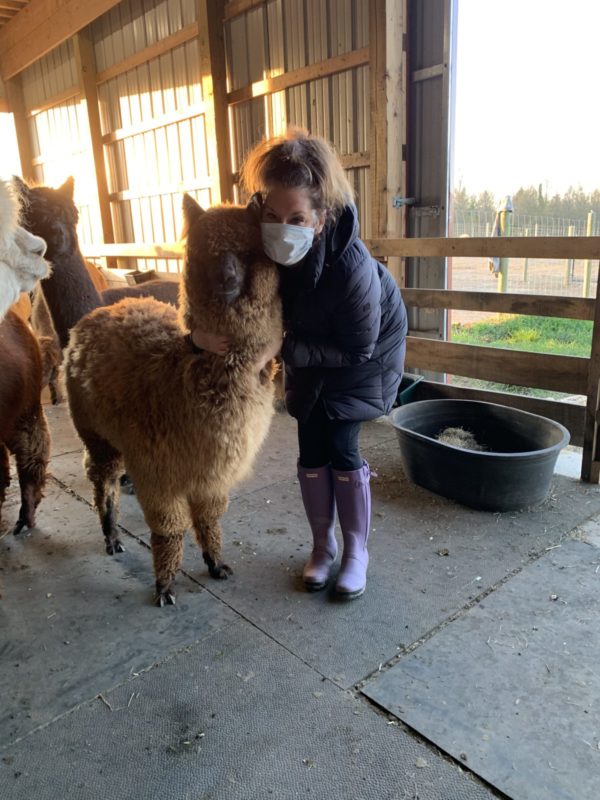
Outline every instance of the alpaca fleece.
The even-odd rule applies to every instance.
[[[62,349],[67,345],[71,328],[88,312],[100,306],[109,305],[127,297],[151,297],[176,305],[179,291],[178,280],[157,280],[133,287],[108,288],[106,281],[94,265],[84,259],[80,249],[77,231],[79,213],[74,201],[74,181],[71,176],[57,189],[46,186],[30,186],[21,179],[14,178],[23,206],[23,225],[31,232],[43,238],[47,244],[47,259],[53,264],[53,272],[37,289],[32,312],[32,325],[38,336],[52,337],[55,343],[53,359],[62,362]],[[58,369],[51,376],[49,385],[53,404],[60,401],[61,393]]]
[[[0,178],[0,322],[10,307],[19,300],[20,292],[30,292],[37,281],[47,275],[49,266],[43,257],[46,247],[42,239],[29,233],[19,225],[19,206],[18,197],[13,185]]]
[[[218,207],[205,212],[187,195],[183,203],[187,226],[186,259],[181,298],[181,322],[174,308],[151,299],[128,300],[91,312],[74,327],[66,354],[66,385],[73,422],[86,448],[85,465],[95,490],[95,498],[109,554],[123,550],[116,527],[120,473],[125,463],[150,530],[156,580],[156,603],[175,602],[171,583],[181,562],[184,530],[192,525],[212,577],[225,578],[231,571],[221,560],[221,533],[219,520],[226,509],[231,488],[249,473],[254,459],[267,434],[273,412],[272,362],[260,371],[256,361],[270,344],[281,339],[281,313],[276,266],[262,255],[258,221],[250,208]],[[232,344],[227,357],[195,352],[185,334],[196,326],[228,336]]]
[[[21,492],[21,506],[18,520],[13,529],[14,533],[35,525],[35,511],[42,497],[49,454],[49,432],[40,400],[42,381],[42,357],[38,343],[26,322],[8,307],[18,299],[20,292],[30,290],[36,280],[47,274],[48,264],[43,260],[44,243],[18,226],[19,209],[17,196],[9,184],[0,179],[0,514],[10,480],[9,453],[15,454]]]

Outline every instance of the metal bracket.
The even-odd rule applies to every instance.
[[[394,196],[392,199],[392,208],[400,208],[404,206],[413,206],[416,202],[416,198],[412,197],[407,197],[409,198],[398,196]]]
[[[432,205],[430,206],[419,206],[413,208],[414,213],[420,216],[429,217],[436,217],[440,216],[441,211],[441,207],[438,205]]]
[[[392,208],[401,208],[405,206],[411,207],[413,212],[419,216],[438,217],[441,212],[441,207],[437,205],[421,206],[416,205],[417,200],[413,197],[408,197],[394,196],[392,199]]]

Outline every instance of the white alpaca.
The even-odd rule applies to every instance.
[[[17,196],[11,184],[0,178],[0,322],[3,318],[10,306],[17,301],[21,292],[28,292],[32,290],[37,281],[47,276],[50,267],[43,257],[46,251],[46,244],[42,238],[33,235],[18,225],[19,207]]]

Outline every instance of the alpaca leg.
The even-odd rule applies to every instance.
[[[9,444],[16,457],[17,469],[21,492],[21,506],[17,523],[13,529],[13,534],[18,534],[24,527],[33,528],[35,524],[35,512],[43,496],[43,490],[46,480],[47,465],[49,460],[50,438],[46,417],[40,405],[33,415],[20,422]]]
[[[64,398],[61,385],[61,378],[59,369],[56,369],[52,374],[49,380],[48,384],[52,405],[57,405],[63,402]]]
[[[4,444],[0,441],[0,522],[1,520],[2,507],[5,499],[6,490],[10,483],[9,451]]]
[[[173,588],[174,578],[181,565],[183,550],[184,536],[183,532],[169,535],[164,535],[151,531],[151,544],[156,582],[156,588],[155,601],[157,606],[162,607],[167,604],[175,604],[175,594]]]
[[[228,508],[228,496],[189,500],[195,534],[203,555],[204,560],[208,567],[211,577],[219,579],[225,579],[234,572],[229,566],[221,562],[221,529],[219,520]]]
[[[160,469],[154,476],[150,476],[148,471],[136,464],[128,463],[134,485],[138,488],[137,496],[147,524],[151,532],[151,545],[156,583],[155,603],[160,607],[175,603],[174,580],[182,561],[184,536],[185,531],[190,525],[189,509],[183,498],[175,496],[165,479],[161,480]]]
[[[88,477],[94,488],[94,501],[100,520],[106,544],[106,552],[110,555],[126,551],[120,539],[117,524],[120,500],[119,479],[123,469],[122,455],[107,442],[97,436],[82,436],[86,449],[84,463]]]

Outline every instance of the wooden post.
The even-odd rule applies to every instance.
[[[233,172],[231,158],[229,112],[227,96],[226,63],[223,25],[225,4],[224,0],[197,0],[198,41],[203,100],[207,103],[206,122],[206,134],[209,151],[209,166],[218,170],[218,181],[216,175],[213,184],[213,203],[233,201]]]
[[[370,169],[369,181],[370,185],[371,231],[367,234],[373,237],[405,237],[405,207],[397,204],[406,194],[406,167],[403,157],[406,141],[406,105],[407,87],[405,42],[407,21],[406,0],[373,0],[370,4],[369,30],[370,74],[370,139],[369,143]],[[388,267],[400,285],[404,283],[400,259],[395,258],[388,261]]]
[[[584,263],[582,297],[589,297],[591,278],[591,260],[587,258]],[[594,211],[590,210],[587,216],[586,236],[591,236],[593,231]]]
[[[584,437],[582,461],[581,480],[592,483],[598,483],[600,475],[599,446],[599,423],[600,397],[599,393],[600,387],[600,279],[597,286],[592,339],[592,346],[588,369],[587,398],[584,427]]]
[[[74,51],[79,83],[86,106],[90,132],[96,179],[98,197],[104,243],[111,243],[115,241],[104,155],[104,151],[98,101],[98,95],[96,79],[96,64],[93,44],[91,40],[89,28],[85,28],[74,36]]]
[[[499,211],[499,220],[500,236],[505,237],[511,235],[512,221],[512,199],[508,195],[503,202],[503,204]],[[508,276],[509,258],[500,258],[500,267],[498,275],[498,292],[507,292],[508,288]]]
[[[13,115],[16,133],[22,177],[27,180],[34,180],[35,176],[33,164],[34,154],[30,127],[22,87],[21,76],[17,75],[5,82],[6,95],[9,108]]]
[[[528,258],[524,258],[523,275],[523,282],[526,283],[528,278]],[[529,228],[525,228],[525,232],[524,233],[525,237],[529,237]]]
[[[574,259],[568,258],[565,263],[565,267],[564,286],[570,285],[573,276],[574,266]],[[574,226],[569,224],[567,235],[570,237],[574,236]]]

